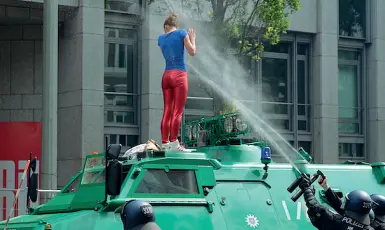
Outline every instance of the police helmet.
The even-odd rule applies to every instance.
[[[149,203],[139,200],[130,200],[124,204],[121,214],[121,219],[123,223],[124,230],[162,230],[155,222],[155,217],[154,212],[152,207]]]
[[[354,190],[346,195],[345,198],[345,213],[347,216],[352,218],[365,225],[370,225],[370,218],[369,214],[371,210],[372,206],[372,200],[369,195],[365,192],[361,190]]]
[[[372,193],[371,198],[373,201],[373,209],[375,216],[375,218],[382,222],[385,222],[385,196],[378,194],[373,194]]]

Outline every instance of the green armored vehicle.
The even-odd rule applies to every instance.
[[[119,211],[124,202],[131,199],[142,199],[152,204],[155,211],[157,224],[164,230],[195,230],[200,229],[213,230],[272,229],[315,229],[310,223],[302,197],[288,193],[288,187],[302,173],[314,174],[319,170],[325,174],[331,187],[342,196],[351,190],[363,189],[369,193],[378,193],[385,194],[385,163],[361,164],[350,162],[346,164],[330,165],[310,164],[311,157],[301,149],[295,165],[272,162],[270,148],[263,142],[244,143],[240,135],[251,132],[250,126],[236,113],[186,123],[184,127],[184,141],[187,145],[196,147],[196,151],[191,153],[152,151],[142,152],[126,157],[120,157],[121,145],[110,145],[105,153],[95,154],[87,156],[83,168],[52,200],[31,210],[30,214],[10,219],[7,229],[11,230],[44,229],[62,230],[123,229]],[[324,199],[324,192],[315,185],[317,197],[321,204],[328,205]],[[356,183],[346,183],[347,176],[354,178]],[[0,222],[0,228],[4,228],[5,222]]]

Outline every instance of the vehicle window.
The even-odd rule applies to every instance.
[[[105,182],[105,161],[103,156],[95,156],[97,157],[91,156],[93,157],[87,157],[86,163],[83,172],[83,177],[81,182],[82,186],[84,184],[92,184],[101,183]]]
[[[91,184],[104,183],[105,181],[105,170],[104,168],[99,171],[93,171],[87,172],[86,170],[83,174],[83,178],[81,184]]]
[[[81,177],[82,174],[78,175],[74,181],[61,193],[69,193],[76,192],[79,186]]]
[[[145,174],[138,187],[136,190],[136,193],[169,194],[197,194],[199,193],[196,179],[195,170],[169,170],[169,172],[166,172],[162,169],[149,169]]]

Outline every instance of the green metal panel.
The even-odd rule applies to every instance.
[[[234,127],[235,133],[225,133],[224,118],[220,116],[209,119],[205,119],[191,123],[212,128],[210,141],[213,144],[198,148],[196,153],[166,153],[163,157],[156,153],[143,154],[143,158],[139,160],[121,159],[125,169],[123,173],[125,175],[119,196],[109,197],[106,204],[98,204],[103,200],[105,184],[104,175],[105,169],[104,154],[99,154],[87,156],[82,171],[54,198],[46,204],[40,206],[31,214],[11,219],[9,229],[43,229],[44,224],[51,224],[54,230],[85,230],[123,229],[118,211],[120,206],[129,199],[141,199],[153,204],[156,215],[156,221],[162,229],[173,230],[191,230],[196,229],[215,230],[262,229],[287,230],[314,229],[307,216],[303,197],[296,202],[290,200],[291,194],[287,193],[287,188],[300,174],[289,164],[270,163],[270,158],[261,159],[261,148],[267,147],[265,142],[257,142],[240,145],[229,145],[232,139],[243,132]],[[385,162],[377,162],[372,164],[349,162],[345,164],[310,164],[312,158],[305,152],[299,149],[299,155],[295,163],[299,170],[304,173],[313,174],[319,169],[326,175],[330,186],[344,195],[352,190],[361,189],[369,193],[385,194]],[[174,185],[188,190],[171,189],[154,191],[155,185],[150,183],[151,189],[137,192],[140,184],[149,172],[153,173],[154,182],[161,186],[163,179],[168,179]],[[316,197],[323,206],[331,207],[325,202],[323,189],[315,184]],[[268,162],[269,163],[267,178],[264,168]],[[180,171],[182,179],[173,179]],[[76,180],[81,178],[81,184],[74,186]],[[348,182],[347,178],[354,178],[354,183]],[[196,139],[191,138],[190,143],[196,143]],[[240,118],[232,114],[226,117]],[[0,229],[3,228],[4,222],[0,222]],[[77,188],[70,192],[72,187]],[[225,140],[225,144],[219,144]]]
[[[277,228],[281,228],[274,206],[271,203],[271,198],[269,192],[269,188],[262,183],[254,182],[239,182],[236,181],[232,182],[219,182],[215,188],[218,199],[218,203],[220,206],[226,222],[227,229],[244,229],[260,227],[261,228],[267,228],[264,226],[276,226]]]
[[[200,186],[205,186],[212,187],[216,185],[216,181],[214,173],[213,168],[212,166],[200,166],[198,169],[197,174],[198,172],[198,182],[202,185]]]

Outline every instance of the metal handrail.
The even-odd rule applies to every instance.
[[[47,192],[58,193],[62,191],[60,190],[49,190],[41,189],[37,189],[38,192],[44,192],[42,193],[46,192],[49,193]],[[16,189],[0,188],[0,192],[3,191],[17,191],[17,189]],[[20,189],[20,191],[25,191],[29,188],[28,187],[25,189]]]
[[[109,95],[124,96],[139,96],[139,94],[137,93],[129,93],[127,92],[128,93],[123,92],[125,93],[121,92],[110,92],[106,91],[103,93]]]
[[[213,98],[205,97],[187,97],[187,99],[198,100],[215,100]]]

